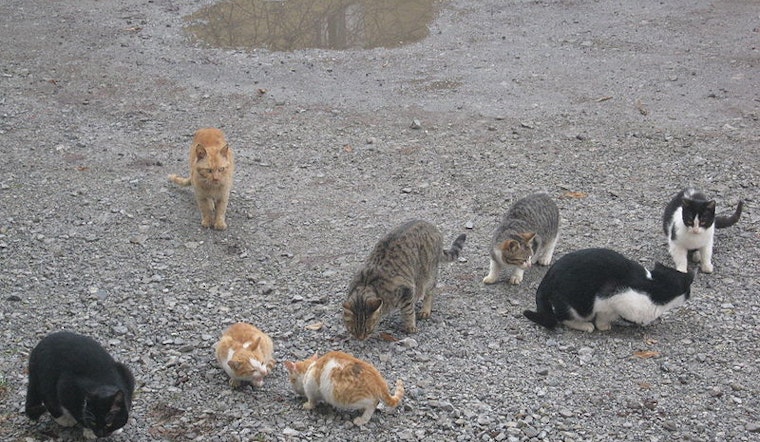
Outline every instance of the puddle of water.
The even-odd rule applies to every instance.
[[[419,41],[429,34],[428,26],[437,14],[436,4],[440,0],[226,0],[204,8],[184,18],[191,23],[185,28],[198,39],[214,47],[231,48],[264,48],[274,51],[292,51],[300,49],[317,48],[342,50],[347,49],[368,49],[380,47],[393,48]]]

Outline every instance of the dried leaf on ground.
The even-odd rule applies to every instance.
[[[659,356],[660,356],[660,352],[651,350],[642,350],[634,352],[634,356],[643,359],[655,358]]]
[[[381,332],[379,336],[382,340],[390,342],[395,342],[399,339],[390,334],[385,332]]]
[[[306,329],[316,331],[321,329],[324,325],[324,323],[320,321],[321,322],[318,322],[305,326]]]

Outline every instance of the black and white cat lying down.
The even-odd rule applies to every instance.
[[[551,267],[539,285],[536,295],[537,311],[525,310],[524,314],[528,319],[550,329],[561,323],[573,329],[591,332],[596,328],[600,330],[609,330],[613,321],[620,319],[646,326],[669,310],[682,305],[690,297],[690,286],[694,278],[694,273],[684,273],[657,263],[653,270],[649,271],[639,264],[612,250],[600,248],[592,248],[573,252],[563,256]]]

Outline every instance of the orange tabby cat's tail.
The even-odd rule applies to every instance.
[[[395,393],[392,397],[387,391],[382,399],[385,405],[391,409],[393,409],[397,407],[403,397],[405,392],[403,382],[401,379],[398,379],[396,383],[396,388]]]
[[[188,186],[192,183],[191,182],[190,178],[186,178],[179,176],[175,174],[170,174],[168,177],[169,180],[179,185],[184,186]]]

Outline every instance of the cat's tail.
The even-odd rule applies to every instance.
[[[743,206],[743,202],[744,201],[740,200],[735,211],[733,215],[729,216],[715,216],[715,227],[719,229],[729,227],[735,224],[739,221],[742,212]]]
[[[399,404],[403,397],[405,392],[403,381],[399,378],[396,382],[396,387],[394,395],[392,396],[386,391],[384,389],[384,395],[382,399],[385,405],[391,409],[395,409]]]
[[[453,243],[449,250],[443,250],[443,259],[445,262],[449,262],[457,260],[459,256],[459,254],[463,248],[464,243],[466,239],[466,234],[460,234],[457,238]]]
[[[190,178],[186,178],[179,176],[175,174],[170,174],[168,177],[169,180],[174,183],[183,186],[188,186],[192,183],[191,182]]]

